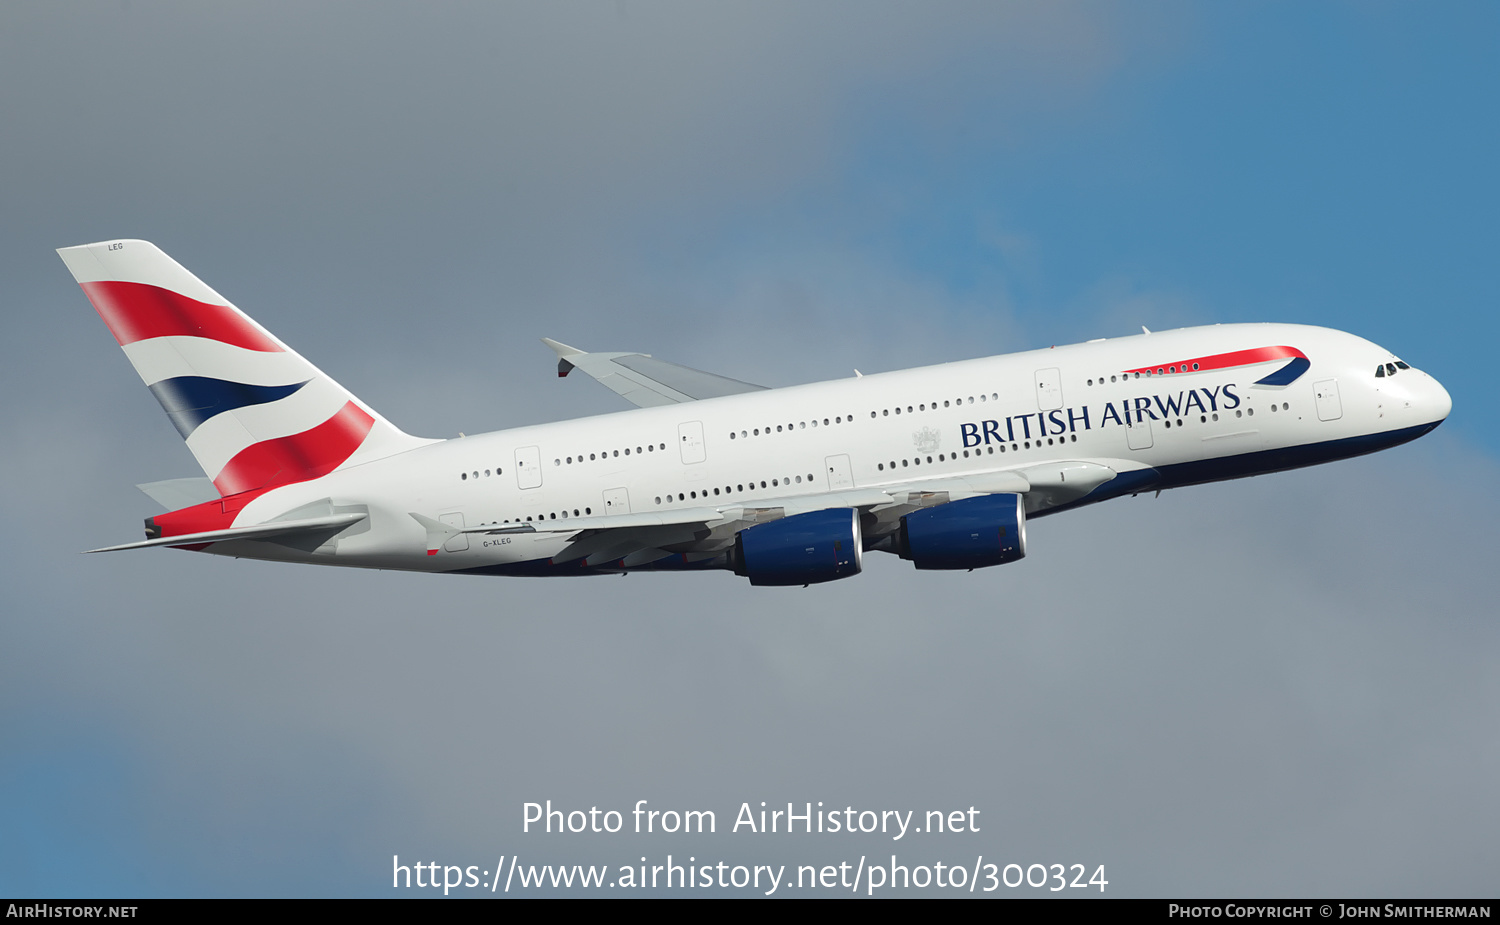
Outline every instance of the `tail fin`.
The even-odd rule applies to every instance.
[[[316,478],[343,467],[391,455],[432,442],[405,434],[267,331],[151,243],[137,240],[119,240],[59,249],[58,252],[146,385],[150,388],[222,496]]]

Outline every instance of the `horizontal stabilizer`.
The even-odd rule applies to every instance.
[[[752,384],[656,359],[646,354],[622,352],[604,353],[589,353],[547,338],[542,339],[558,356],[558,375],[563,378],[576,367],[639,407],[651,407],[764,390],[764,386]]]
[[[366,518],[366,513],[347,513],[315,518],[276,522],[159,538],[85,551],[91,553],[164,546],[179,546],[238,540],[259,540],[288,535],[328,532],[344,528]]]

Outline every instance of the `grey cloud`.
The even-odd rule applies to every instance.
[[[855,123],[885,99],[941,124],[947,95],[990,92],[1018,122],[1066,110],[1148,40],[1090,7],[954,7],[947,22],[897,6],[855,17],[852,7],[526,7],[209,9],[138,4],[68,17],[41,7],[7,7],[0,67],[4,187],[5,332],[0,503],[12,528],[0,542],[6,607],[0,623],[0,781],[22,784],[28,800],[5,812],[24,843],[0,848],[2,887],[179,894],[381,894],[391,854],[487,865],[498,854],[616,865],[672,853],[823,864],[891,851],[890,841],[521,837],[520,803],[713,808],[727,822],[741,801],[815,801],[881,808],[982,808],[980,836],[901,844],[903,857],[1104,863],[1118,895],[1483,893],[1493,877],[1484,852],[1497,818],[1493,596],[1494,461],[1442,430],[1417,445],[1336,466],[1119,502],[1035,522],[1027,561],[971,574],[922,574],[880,555],[858,579],[792,592],[753,589],[725,574],[559,581],[462,579],[279,566],[164,551],[85,557],[76,550],[132,537],[151,507],[134,482],[196,473],[190,457],[48,249],[121,233],[151,238],[403,427],[435,436],[617,409],[617,399],[587,381],[557,380],[540,334],[597,349],[632,348],[773,385],[1029,347],[1053,321],[1017,315],[1003,279],[960,295],[799,226],[780,247],[707,249],[704,265],[683,266],[684,242],[753,211],[758,197],[824,184]],[[1123,326],[1129,317],[1197,318],[1192,298],[1100,285],[1076,313]],[[1007,228],[997,245],[1025,258],[1025,229]],[[1007,80],[974,90],[1000,51]]]

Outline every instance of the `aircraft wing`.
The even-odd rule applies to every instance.
[[[582,559],[594,566],[620,561],[626,567],[643,565],[668,556],[682,554],[690,561],[715,557],[732,545],[737,532],[760,523],[831,508],[856,508],[874,516],[877,524],[891,526],[902,516],[916,509],[985,494],[1012,492],[1025,495],[1041,494],[1073,500],[1117,475],[1110,467],[1087,461],[1066,461],[970,476],[940,478],[895,486],[847,489],[816,494],[760,499],[750,502],[579,517],[555,520],[485,524],[463,527],[446,524],[412,511],[409,515],[428,531],[429,548],[436,550],[458,535],[571,534],[565,546],[550,558],[554,565]]]
[[[767,388],[656,359],[646,354],[622,352],[590,353],[547,338],[542,339],[558,356],[558,376],[565,377],[574,369],[581,370],[638,407],[657,406],[763,390]]]
[[[570,533],[588,530],[607,530],[690,524],[714,524],[726,520],[725,515],[718,510],[710,508],[681,508],[669,511],[579,517],[563,520],[479,525],[463,528],[449,527],[447,532],[454,533],[492,535],[522,533]],[[412,512],[412,517],[425,526],[432,522],[428,519]]]

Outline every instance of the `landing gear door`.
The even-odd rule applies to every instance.
[[[1339,419],[1342,415],[1341,402],[1336,379],[1329,379],[1314,383],[1314,396],[1318,416],[1321,421],[1331,421]]]
[[[1055,368],[1036,370],[1035,375],[1035,384],[1039,411],[1048,411],[1061,409],[1063,405],[1063,399],[1060,380],[1060,370]]]
[[[829,490],[839,490],[853,487],[853,483],[850,460],[848,455],[828,456],[825,461],[825,466]]]
[[[538,446],[517,448],[515,452],[515,460],[518,485],[519,489],[528,489],[540,487],[542,483],[542,472]]]

